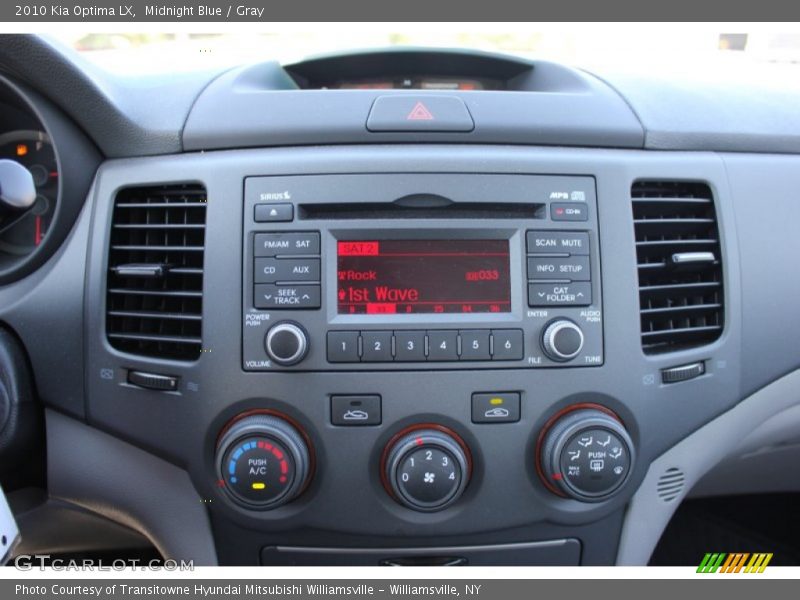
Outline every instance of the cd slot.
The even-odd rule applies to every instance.
[[[397,203],[332,203],[302,204],[298,205],[298,216],[300,220],[390,219],[546,219],[546,205],[541,203],[483,202],[458,203],[452,202],[435,206],[403,205]]]

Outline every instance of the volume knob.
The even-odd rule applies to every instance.
[[[298,363],[304,359],[308,351],[308,339],[304,330],[299,326],[290,322],[281,322],[273,326],[268,332],[265,339],[265,348],[268,355],[273,362],[282,366],[290,366]]]
[[[552,322],[546,327],[542,336],[542,348],[545,354],[552,360],[559,362],[566,362],[576,357],[581,352],[584,342],[584,336],[580,327],[571,321],[564,319],[560,319]]]

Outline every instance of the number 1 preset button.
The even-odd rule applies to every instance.
[[[327,335],[327,353],[328,361],[332,363],[336,363],[359,362],[359,344],[358,346],[359,335],[359,331],[330,331]]]

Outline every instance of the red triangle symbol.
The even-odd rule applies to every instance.
[[[408,115],[406,120],[434,120],[434,116],[432,114],[422,102],[417,102],[414,107]]]

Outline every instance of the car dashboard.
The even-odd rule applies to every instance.
[[[323,56],[284,66],[269,61],[170,81],[135,82],[94,71],[39,37],[3,36],[0,51],[4,103],[0,155],[42,166],[41,206],[7,228],[14,214],[0,221],[0,319],[8,401],[0,448],[16,467],[5,488],[22,513],[47,510],[74,525],[76,515],[141,535],[165,556],[226,565],[645,565],[678,504],[687,496],[798,490],[795,441],[800,430],[795,307],[800,283],[789,261],[800,249],[795,231],[800,123],[787,97],[708,81],[691,89],[658,77],[594,74],[553,63],[462,50],[377,50]],[[79,548],[82,540],[57,542],[31,533],[28,549]],[[24,498],[38,467],[45,496],[34,503]]]

